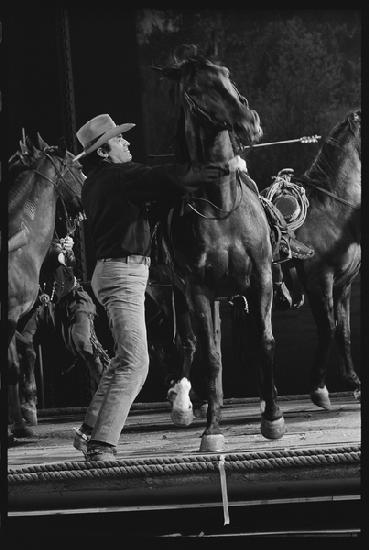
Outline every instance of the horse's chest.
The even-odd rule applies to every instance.
[[[218,242],[218,246],[211,248],[204,249],[197,257],[195,263],[195,268],[199,277],[203,283],[209,283],[214,284],[221,281],[223,282],[230,279],[237,280],[242,279],[246,276],[248,269],[248,263],[245,253],[241,254],[237,249],[231,249],[227,243],[222,246]]]
[[[336,265],[335,276],[335,284],[341,284],[351,280],[355,277],[358,272],[360,266],[361,260],[361,247],[356,243],[352,243],[348,248],[346,253],[342,255],[341,261]]]

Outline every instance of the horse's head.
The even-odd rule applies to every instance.
[[[349,112],[344,119],[337,124],[332,130],[327,140],[327,143],[334,146],[337,146],[341,149],[350,149],[357,152],[360,159],[361,155],[361,110],[357,109]]]
[[[187,57],[173,65],[155,69],[160,71],[163,76],[172,80],[176,83],[177,101],[184,111],[195,117],[200,125],[212,127],[215,131],[232,130],[243,144],[258,142],[262,135],[259,116],[256,111],[250,109],[247,99],[241,95],[230,78],[230,71],[225,67],[213,63],[204,57],[190,52]]]
[[[347,116],[347,123],[353,136],[354,140],[354,146],[357,150],[360,158],[361,158],[361,110],[357,109],[359,110],[354,110],[350,112]]]
[[[82,167],[80,163],[74,160],[75,156],[71,152],[67,151],[64,139],[56,146],[49,146],[38,133],[38,138],[40,150],[40,160],[37,168],[37,172],[43,174],[46,179],[52,180],[56,188],[57,194],[64,204],[69,217],[75,218],[83,212],[81,200],[81,192],[83,183],[86,178],[82,171]]]

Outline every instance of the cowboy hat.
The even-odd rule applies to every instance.
[[[74,160],[91,153],[99,148],[104,143],[121,133],[127,132],[136,125],[133,123],[124,123],[117,126],[108,114],[101,114],[86,122],[76,133],[77,138],[84,148],[83,152],[76,156]]]

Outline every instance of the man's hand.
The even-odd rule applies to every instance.
[[[238,170],[247,172],[247,168],[246,161],[243,159],[238,155],[237,155],[228,162],[228,167],[230,172],[232,172]]]
[[[64,237],[66,238],[61,238],[60,241],[60,243],[63,249],[67,252],[71,251],[74,245],[74,241],[72,237],[68,236]]]

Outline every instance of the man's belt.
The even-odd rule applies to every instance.
[[[103,258],[98,261],[107,262],[120,262],[130,264],[128,263],[140,264],[144,264],[150,266],[151,261],[150,257],[141,255],[131,254],[133,255],[122,256],[124,257]]]

